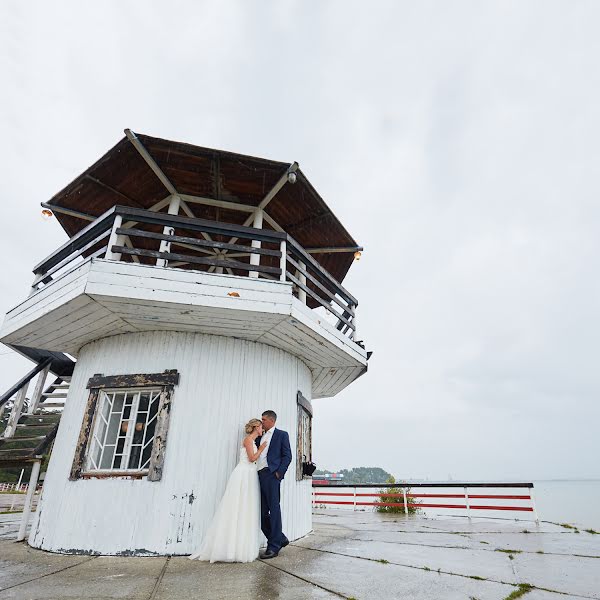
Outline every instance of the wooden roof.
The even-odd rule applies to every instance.
[[[286,163],[171,141],[140,134],[135,134],[179,193],[254,206],[259,204],[290,166]],[[169,192],[128,139],[124,137],[102,157],[49,201],[50,206],[67,208],[97,217],[116,204],[148,209],[168,196]],[[296,184],[286,183],[264,210],[305,248],[358,247],[356,242],[336,217],[299,168]],[[339,281],[343,280],[353,260],[353,252],[315,253],[314,258]],[[248,217],[248,213],[194,203],[189,205],[197,218],[240,224]],[[56,217],[70,238],[87,225],[86,221],[76,217],[56,212]]]

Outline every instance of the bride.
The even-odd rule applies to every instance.
[[[250,562],[258,558],[260,542],[260,491],[256,463],[268,443],[263,442],[257,450],[255,443],[256,438],[262,435],[262,422],[258,419],[251,419],[245,426],[246,435],[240,448],[240,460],[230,476],[223,496],[199,550],[191,555],[190,559],[214,562]]]

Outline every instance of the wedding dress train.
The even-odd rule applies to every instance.
[[[240,448],[240,460],[230,476],[223,496],[199,550],[191,555],[189,559],[214,562],[250,562],[258,558],[260,542],[260,490],[256,464],[249,461],[245,447]]]

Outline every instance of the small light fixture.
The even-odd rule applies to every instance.
[[[296,183],[297,179],[297,176],[295,172],[291,171],[292,172],[288,172],[287,178],[289,183],[292,184]]]
[[[356,251],[354,254],[354,259],[357,261],[359,261],[361,257],[362,256],[361,251]]]
[[[46,208],[41,211],[42,218],[45,220],[47,220],[54,216],[52,211]]]

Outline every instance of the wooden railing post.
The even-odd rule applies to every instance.
[[[28,380],[19,390],[16,395],[6,428],[3,435],[4,438],[8,438],[13,437],[16,430],[16,426],[21,416],[29,382]]]
[[[468,492],[468,488],[464,486],[465,502],[467,512],[467,516],[470,520],[471,519],[470,506]]]
[[[168,212],[169,215],[178,215],[181,203],[181,198],[177,195],[172,195],[169,205]],[[170,252],[171,245],[170,241],[162,240],[159,247],[159,252]],[[175,231],[173,227],[163,226],[163,235],[174,235]],[[155,265],[165,267],[168,265],[168,260],[158,258]]]
[[[539,525],[539,519],[536,506],[533,489],[533,484],[530,490],[530,496],[533,512],[534,518],[536,525]]]
[[[112,251],[112,246],[121,246],[124,244],[120,243],[120,236],[115,232],[120,228],[122,224],[122,215],[117,214],[114,218],[112,229],[110,234],[106,252],[104,257],[108,260],[121,261],[121,254]]]
[[[282,240],[280,244],[280,250],[281,254],[280,263],[280,271],[281,269],[280,279],[281,283],[286,281],[287,261],[287,245],[285,240]]]
[[[50,365],[48,365],[40,372],[37,379],[36,384],[27,413],[32,415],[38,407],[41,399],[44,388],[44,386],[48,373],[49,373]]]
[[[25,539],[26,528],[29,520],[33,498],[37,486],[41,464],[41,460],[36,460],[33,465],[30,478],[24,506],[23,513],[17,538],[17,541],[21,541]]]
[[[305,286],[307,282],[306,271],[306,264],[300,260],[298,263],[301,269],[297,271],[297,277],[300,282]],[[307,295],[305,290],[299,287],[298,292],[298,299],[305,305],[307,300]]]
[[[253,225],[254,229],[262,229],[263,223],[263,210],[259,208],[255,211]],[[252,253],[250,256],[250,265],[260,265],[260,254]],[[251,243],[252,248],[261,249],[261,241],[257,240],[252,240]],[[249,277],[258,278],[259,274],[257,271],[249,271]]]
[[[408,504],[407,499],[406,488],[402,488],[403,492],[403,496],[404,510],[405,515],[408,515]]]

